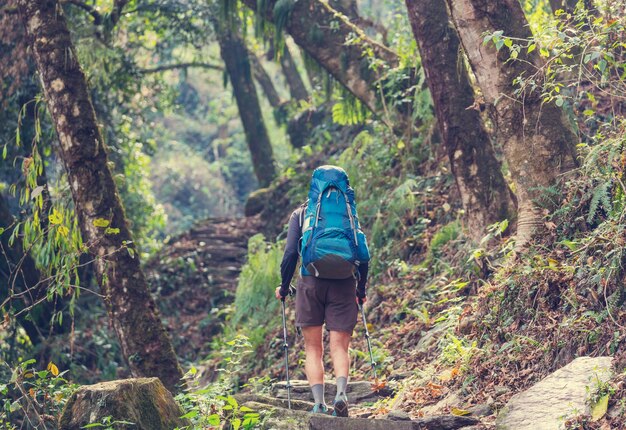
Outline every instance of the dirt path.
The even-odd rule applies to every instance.
[[[220,316],[216,313],[233,301],[240,270],[246,259],[248,239],[258,232],[258,220],[254,218],[212,218],[201,222],[185,233],[172,239],[147,265],[146,272],[164,320],[169,329],[178,356],[185,360],[194,361],[207,353],[209,349],[208,344],[213,336],[219,332]]]
[[[441,415],[412,420],[407,417],[394,416],[390,419],[369,419],[365,417],[338,418],[327,415],[309,413],[313,405],[309,388],[306,381],[292,381],[291,398],[291,410],[287,409],[286,390],[285,382],[273,385],[270,395],[266,396],[251,394],[236,395],[239,403],[254,410],[263,411],[269,411],[269,417],[265,420],[263,428],[275,430],[448,430],[465,429],[469,430],[479,422],[476,418],[465,416]],[[349,382],[347,394],[350,404],[356,406],[374,402],[383,398],[393,396],[393,392],[387,389],[381,392],[374,392],[367,381]],[[333,399],[337,388],[333,383],[326,383],[326,400]]]

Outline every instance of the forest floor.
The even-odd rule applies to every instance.
[[[376,385],[372,378],[362,324],[357,325],[352,346],[353,364],[352,381],[371,381],[373,386],[393,390],[395,395],[359,403],[350,411],[354,416],[381,418],[401,412],[413,419],[449,414],[472,414],[481,416],[479,428],[494,428],[496,414],[513,395],[529,387],[579,355],[608,355],[614,335],[620,328],[608,317],[600,327],[591,318],[571,325],[572,317],[553,304],[553,296],[547,291],[536,297],[537,317],[528,324],[523,321],[523,314],[518,314],[507,327],[497,327],[488,319],[494,317],[494,284],[477,279],[464,283],[446,276],[432,277],[432,262],[426,263],[416,256],[409,268],[390,266],[370,287],[370,301],[367,306],[368,322],[382,379]],[[160,296],[160,306],[180,357],[189,362],[203,362],[203,367],[209,369],[218,367],[220,356],[211,356],[211,340],[220,330],[234,297],[239,271],[245,260],[247,241],[259,228],[258,218],[232,220],[222,219],[207,220],[175,239],[148,265],[150,277]],[[241,383],[265,377],[267,383],[283,380],[281,326],[277,323],[267,328],[265,342],[256,350],[249,353],[240,375]],[[303,339],[295,331],[293,301],[287,303],[291,352],[290,358],[292,378],[303,379]],[[468,258],[458,239],[443,246],[438,258],[454,265]],[[622,415],[578,426],[573,419],[569,428],[607,429],[619,428]],[[611,405],[616,405],[625,395],[623,376],[619,375],[612,382]],[[546,282],[574,282],[557,271],[545,270]],[[512,267],[502,269],[512,277],[518,276]],[[590,343],[589,333],[594,330],[597,334]],[[617,361],[624,360],[623,353],[618,353]],[[209,372],[208,380],[214,379],[215,373]],[[275,314],[269,321],[278,321]],[[624,314],[615,316],[623,321]],[[267,392],[268,385],[259,392]]]

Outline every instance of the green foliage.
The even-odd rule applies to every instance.
[[[28,423],[28,428],[46,428],[45,423],[49,416],[55,416],[59,415],[70,396],[77,386],[68,382],[64,377],[68,370],[61,372],[54,363],[49,363],[46,370],[37,370],[36,359],[21,361],[12,368],[6,361],[0,361],[0,375],[4,375],[8,370],[10,377],[0,384],[0,428],[15,430],[13,425],[19,422]]]
[[[430,242],[429,250],[431,255],[436,256],[440,252],[441,248],[449,242],[458,238],[461,232],[461,227],[459,221],[455,221],[441,227],[437,232],[432,238]]]
[[[120,167],[121,172],[116,175],[116,182],[120,190],[126,214],[129,218],[133,237],[146,258],[160,248],[160,241],[163,237],[162,233],[166,225],[166,216],[163,205],[157,201],[150,176],[145,174],[153,168],[152,158],[146,154],[153,149],[151,148],[147,151],[146,146],[151,147],[152,145],[142,142],[145,137],[133,128],[133,123],[128,116],[123,116],[117,127],[117,135],[121,136],[118,140],[119,144],[118,155],[123,161]]]
[[[248,334],[254,347],[261,344],[268,329],[268,324],[278,316],[279,302],[274,295],[275,288],[280,285],[280,263],[282,259],[283,243],[281,242],[274,244],[266,242],[263,234],[258,234],[249,239],[249,247],[248,260],[241,272],[237,289],[233,313],[230,319],[230,327]]]
[[[247,407],[239,405],[238,401],[230,394],[232,387],[221,382],[213,383],[204,387],[199,387],[199,373],[193,366],[185,376],[187,387],[184,392],[177,395],[176,400],[183,408],[185,412],[181,417],[191,422],[191,426],[180,427],[175,430],[199,430],[209,428],[221,428],[229,430],[247,430],[258,427],[262,420],[261,414]],[[232,342],[232,346],[236,349],[240,345],[241,340]]]
[[[605,211],[609,212],[612,207],[609,191],[612,185],[610,182],[604,182],[595,187],[593,191],[589,206],[589,211],[586,219],[588,224],[590,224],[596,219],[596,215],[601,204]]]
[[[284,242],[268,243],[262,234],[258,234],[249,239],[247,263],[242,268],[233,305],[229,309],[226,323],[223,334],[213,339],[211,357],[220,363],[221,379],[236,389],[241,384],[238,380],[240,374],[269,361],[271,357],[259,357],[257,351],[266,351],[267,335],[280,325],[280,302],[276,299],[274,291],[280,284],[280,263],[282,259]]]
[[[463,372],[467,370],[470,361],[473,356],[478,350],[476,341],[470,341],[466,339],[457,337],[451,333],[448,333],[442,340],[439,345],[441,352],[441,356],[442,362],[448,364],[456,366]]]
[[[368,115],[369,111],[356,99],[352,97],[341,99],[334,104],[332,108],[332,118],[334,122],[340,125],[355,125],[363,122]]]
[[[234,302],[228,313],[227,322],[223,334],[212,342],[212,357],[222,364],[222,380],[228,380],[233,387],[238,386],[237,378],[243,369],[247,370],[257,364],[251,361],[251,352],[256,351],[266,343],[266,337],[269,331],[278,326],[279,310],[279,301],[275,298],[274,291],[280,283],[280,263],[282,259],[282,253],[283,243],[267,243],[262,234],[258,234],[249,239],[248,252],[248,259],[241,272]]]
[[[536,73],[516,77],[517,95],[521,97],[540,90],[544,102],[552,102],[559,106],[565,106],[581,118],[578,125],[586,137],[590,137],[603,122],[613,122],[614,126],[619,120],[610,107],[626,95],[626,66],[623,41],[626,30],[626,20],[620,7],[614,2],[609,2],[604,7],[593,10],[586,9],[585,2],[579,2],[574,11],[557,10],[551,20],[545,13],[546,5],[544,1],[542,6],[526,8],[537,12],[537,21],[531,23],[535,30],[534,38],[527,40],[507,36],[502,30],[484,36],[484,43],[491,43],[499,50],[504,48],[508,50],[510,62],[522,58],[536,50],[544,61],[540,62]]]

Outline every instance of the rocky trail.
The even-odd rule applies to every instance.
[[[245,218],[211,218],[197,224],[191,229],[183,234],[172,239],[147,265],[147,273],[153,292],[157,297],[162,316],[169,330],[179,357],[192,361],[207,352],[207,346],[213,336],[219,332],[221,319],[217,312],[233,301],[239,274],[247,256],[248,239],[258,232],[259,219],[251,217]]]
[[[556,430],[561,428],[566,418],[575,416],[579,413],[590,413],[587,394],[610,378],[611,359],[607,357],[580,357],[529,388],[494,404],[474,405],[451,393],[416,408],[405,401],[418,389],[421,382],[404,380],[411,372],[410,368],[396,370],[399,379],[379,391],[374,391],[370,382],[362,380],[350,382],[348,393],[352,416],[348,419],[309,413],[313,405],[307,381],[297,380],[291,382],[292,410],[287,409],[286,383],[282,382],[274,383],[266,394],[242,393],[236,395],[239,404],[261,413],[264,418],[263,429],[385,430],[424,429],[434,430],[473,429]],[[219,334],[222,321],[219,311],[233,302],[239,274],[246,258],[248,239],[259,231],[260,221],[255,216],[241,219],[216,218],[204,221],[186,233],[171,240],[169,245],[148,264],[149,278],[158,297],[162,314],[167,321],[179,356],[192,361],[207,353],[212,336]],[[426,341],[431,331],[425,332],[413,331],[419,340],[416,346],[401,349],[413,350]],[[326,399],[331,404],[335,394],[335,384],[326,383]],[[398,363],[412,361],[410,356],[396,357]],[[280,377],[282,370],[277,367],[270,372],[275,377]],[[265,351],[279,357],[280,351]]]
[[[282,382],[273,385],[269,395],[243,394],[235,396],[240,404],[258,411],[264,411],[269,414],[263,425],[264,429],[287,430],[448,430],[464,429],[468,430],[479,422],[475,417],[450,415],[441,415],[411,420],[408,414],[394,413],[383,419],[369,419],[370,412],[352,414],[351,418],[342,418],[329,415],[309,413],[313,406],[310,390],[307,381],[297,380],[291,382],[291,411],[288,407],[286,383]],[[395,395],[392,390],[384,388],[379,391],[373,391],[371,383],[364,381],[349,382],[347,394],[349,403],[354,409],[367,404],[371,405],[376,401]],[[334,383],[325,383],[325,397],[330,404],[336,393],[336,387]]]
[[[291,383],[291,409],[288,408],[286,383],[274,383],[267,394],[241,393],[234,396],[236,401],[235,416],[226,416],[225,420],[232,420],[250,411],[258,412],[261,420],[256,427],[266,430],[478,430],[494,428],[494,424],[483,422],[480,411],[473,414],[468,411],[460,413],[431,415],[412,419],[408,413],[401,411],[390,411],[386,416],[374,418],[362,407],[396,397],[400,394],[386,387],[376,392],[368,381],[355,381],[348,384],[347,394],[351,409],[351,417],[343,418],[309,413],[313,405],[307,382],[296,380]],[[73,394],[64,410],[59,423],[60,430],[78,430],[89,424],[105,419],[117,421],[116,429],[157,430],[188,429],[190,424],[172,396],[157,378],[139,378],[106,382],[82,387]],[[612,376],[611,357],[579,357],[532,387],[513,396],[505,407],[498,413],[495,428],[501,430],[561,430],[566,420],[583,413],[597,413],[597,406],[591,410],[585,395],[595,386],[605,384]],[[336,392],[336,385],[327,381],[325,388],[325,397],[329,404]],[[600,429],[624,429],[619,426]],[[583,427],[566,427],[574,430]]]

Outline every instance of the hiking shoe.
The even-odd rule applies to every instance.
[[[324,404],[315,404],[312,410],[311,409],[311,413],[315,414],[316,413],[327,414],[328,410],[328,407]]]
[[[348,417],[348,401],[346,396],[342,395],[339,399],[334,401],[333,404],[333,408],[334,410],[332,415],[334,416],[341,417]]]

